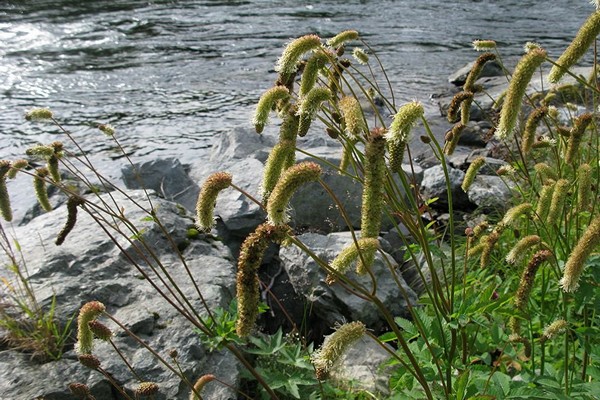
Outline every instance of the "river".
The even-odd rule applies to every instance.
[[[540,42],[554,58],[567,46],[581,24],[594,9],[586,0],[514,0],[492,1],[462,0],[306,1],[284,0],[272,1],[140,0],[87,1],[75,0],[0,1],[0,158],[15,158],[34,143],[63,139],[52,126],[24,122],[23,114],[33,107],[50,107],[86,150],[99,154],[106,160],[119,157],[114,145],[94,128],[99,122],[112,124],[125,148],[136,160],[152,157],[177,156],[185,162],[201,162],[206,155],[212,138],[240,124],[250,124],[251,113],[258,98],[275,80],[273,64],[288,40],[312,32],[326,39],[343,30],[356,28],[376,51],[388,71],[399,102],[417,98],[429,105],[428,98],[449,74],[478,55],[471,47],[472,39],[495,39],[505,59],[518,58],[526,41]]]

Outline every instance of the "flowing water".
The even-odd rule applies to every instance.
[[[115,146],[94,128],[100,122],[114,125],[125,148],[136,158],[176,156],[186,162],[201,162],[206,155],[212,138],[240,124],[248,124],[257,97],[274,82],[273,64],[288,40],[310,32],[327,39],[342,30],[356,29],[377,52],[388,72],[399,101],[417,98],[425,102],[451,72],[477,57],[471,46],[472,39],[495,39],[506,59],[520,56],[525,41],[538,41],[556,58],[566,46],[593,8],[586,0],[505,0],[501,1],[387,0],[306,1],[286,0],[216,1],[200,0],[124,0],[102,1],[61,0],[0,1],[0,158],[14,158],[34,143],[63,139],[52,126],[25,122],[22,115],[31,107],[50,107],[67,128],[76,134],[83,147],[107,158],[118,158]]]

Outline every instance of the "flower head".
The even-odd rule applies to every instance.
[[[500,115],[500,120],[496,132],[496,137],[501,140],[505,140],[508,136],[512,134],[516,127],[518,116],[521,110],[522,101],[529,83],[533,75],[540,65],[545,61],[547,54],[545,50],[540,48],[536,48],[527,53],[521,58],[516,67],[509,85]]]
[[[99,126],[98,124],[98,129],[106,135],[110,137],[114,136],[115,134],[115,130],[113,126],[108,124],[100,124]]]
[[[12,221],[13,216],[12,211],[8,190],[6,184],[6,180],[7,174],[11,172],[12,164],[7,160],[0,160],[0,214],[8,222]]]
[[[496,49],[496,42],[492,40],[475,40],[471,43],[473,44],[473,48],[477,51],[488,51]]]
[[[313,353],[311,359],[316,370],[317,378],[321,380],[326,379],[331,370],[344,353],[351,347],[353,343],[360,339],[366,332],[366,326],[360,322],[352,322],[340,326],[334,333],[326,337],[324,342],[320,349]]]
[[[332,38],[327,41],[327,45],[334,48],[339,46],[349,41],[357,40],[359,36],[358,32],[354,30],[348,30],[341,32]]]
[[[26,113],[25,115],[25,119],[29,121],[36,121],[52,119],[53,115],[52,111],[47,108],[34,108]]]
[[[424,109],[422,104],[417,101],[413,101],[402,106],[398,110],[388,131],[385,135],[385,139],[389,142],[398,141],[407,143],[411,129],[424,114]]]
[[[316,35],[312,34],[303,36],[292,41],[287,45],[281,56],[277,61],[275,67],[276,71],[283,75],[287,75],[294,74],[297,70],[297,65],[301,58],[304,54],[321,46],[321,39]]]
[[[95,319],[106,310],[103,303],[96,301],[92,301],[83,305],[80,310],[78,318],[78,327],[77,338],[78,340],[76,344],[77,353],[81,355],[90,355],[93,347],[93,334],[91,328],[90,330],[89,322]]]
[[[277,102],[282,100],[286,101],[290,96],[289,90],[284,86],[274,86],[262,95],[258,103],[253,119],[253,123],[257,133],[261,133],[268,122],[269,115],[274,106]]]
[[[346,129],[348,133],[353,139],[357,139],[366,131],[367,127],[363,115],[362,109],[358,100],[352,96],[346,96],[339,100],[339,106]]]
[[[600,216],[596,216],[596,218],[592,221],[575,246],[565,265],[564,274],[560,281],[560,285],[565,292],[573,292],[577,290],[579,286],[579,281],[585,267],[585,262],[592,252],[600,243]]]
[[[353,51],[353,56],[359,63],[364,65],[368,64],[369,60],[369,57],[363,49],[359,48],[355,48]]]
[[[545,328],[542,336],[541,340],[545,341],[550,340],[555,337],[565,332],[569,324],[563,319],[558,319]]]
[[[159,389],[158,385],[156,383],[152,382],[141,382],[138,386],[135,391],[136,398],[139,396],[144,397],[151,396],[157,393]]]
[[[199,194],[196,206],[196,225],[200,231],[209,231],[214,225],[214,220],[213,213],[217,197],[220,192],[231,185],[232,179],[232,175],[225,172],[217,172],[210,175],[203,184]]]
[[[571,43],[559,58],[556,63],[552,68],[547,79],[552,83],[557,83],[566,72],[570,68],[581,58],[590,47],[600,32],[600,11],[596,11],[585,21]]]
[[[470,187],[474,181],[477,173],[481,167],[485,164],[485,157],[478,157],[472,161],[468,168],[462,183],[461,187],[464,192],[467,192]]]
[[[200,400],[200,397],[196,394],[199,394],[207,383],[212,381],[216,379],[215,375],[209,374],[205,374],[200,377],[195,383],[193,389],[194,389],[190,394],[190,400]]]
[[[320,166],[313,162],[303,162],[293,166],[284,171],[274,188],[269,198],[267,207],[268,219],[274,225],[284,225],[289,221],[289,217],[286,213],[289,201],[296,190],[306,183],[315,181],[320,177],[322,170]]]

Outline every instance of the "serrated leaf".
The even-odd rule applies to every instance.
[[[397,325],[404,331],[405,335],[403,335],[406,340],[410,340],[414,338],[419,336],[419,333],[413,322],[401,317],[396,317],[394,320]]]
[[[510,389],[511,380],[510,376],[500,372],[497,372],[493,374],[492,379],[494,383],[501,388],[503,396],[504,395],[505,396],[509,393]]]
[[[466,388],[469,381],[470,376],[470,372],[469,370],[465,370],[460,374],[456,380],[454,387],[456,392],[456,400],[460,400],[464,399],[466,391]]]

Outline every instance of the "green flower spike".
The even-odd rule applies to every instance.
[[[280,127],[279,137],[279,141],[283,141],[286,140],[291,141],[295,144],[297,139],[298,133],[299,118],[297,112],[294,108],[290,108],[285,116],[284,115],[283,121]]]
[[[259,101],[253,118],[253,123],[257,133],[261,134],[268,121],[270,112],[278,101],[287,101],[290,97],[289,90],[284,86],[274,86],[262,95]]]
[[[551,226],[558,223],[561,216],[563,212],[570,185],[569,181],[565,179],[559,179],[556,183],[550,204],[549,210],[546,219],[546,223]]]
[[[288,76],[296,73],[298,64],[302,56],[306,53],[321,47],[321,39],[316,35],[307,35],[296,39],[289,43],[275,65],[275,70],[283,76]]]
[[[295,157],[295,142],[290,140],[281,140],[273,147],[266,162],[261,188],[263,203],[267,205],[269,196],[276,185],[283,171],[284,171],[293,165]]]
[[[385,140],[383,128],[376,128],[371,131],[369,139],[366,144],[364,163],[364,179],[362,199],[361,218],[361,237],[366,238],[378,238],[380,232],[382,215],[384,202],[384,185],[386,169],[384,156],[385,152]]]
[[[52,206],[49,201],[45,180],[49,174],[48,168],[42,167],[37,169],[36,169],[34,177],[34,190],[39,203],[42,208],[43,209],[48,212],[52,210]]]
[[[267,207],[268,221],[274,225],[284,225],[289,221],[289,217],[286,212],[290,200],[295,191],[303,185],[309,182],[313,182],[317,180],[321,174],[322,170],[320,166],[313,162],[304,162],[295,165],[289,168],[284,172],[270,195]]]
[[[351,139],[357,140],[366,132],[367,128],[363,115],[361,106],[359,102],[355,97],[349,96],[345,96],[338,103],[341,114],[345,125],[346,131]]]
[[[574,125],[570,132],[570,134],[565,155],[565,162],[572,165],[577,158],[577,153],[584,134],[586,129],[593,119],[593,113],[584,113],[577,117],[574,123]]]
[[[485,235],[480,239],[480,243],[484,245],[481,251],[480,266],[481,268],[485,268],[489,264],[492,252],[494,248],[500,237],[500,231],[497,227],[490,235]]]
[[[25,119],[29,121],[38,121],[52,119],[53,115],[52,111],[46,108],[36,108],[29,111],[25,114]]]
[[[70,196],[67,202],[67,210],[68,214],[66,223],[62,229],[59,233],[55,241],[56,246],[61,246],[68,235],[74,227],[76,223],[77,217],[77,207],[84,204],[84,200],[78,196],[74,195]]]
[[[225,172],[217,172],[210,175],[205,181],[200,191],[196,206],[196,225],[198,229],[205,232],[209,232],[214,225],[214,217],[213,213],[217,197],[220,192],[230,186],[232,181],[232,175]]]
[[[24,159],[20,159],[13,162],[12,163],[11,168],[6,175],[6,177],[10,179],[14,179],[19,171],[29,166],[29,162]]]
[[[563,319],[558,319],[545,328],[541,337],[540,340],[542,342],[548,341],[565,332],[569,324]]]
[[[345,42],[357,40],[359,37],[359,33],[354,30],[348,30],[339,33],[334,37],[327,41],[327,45],[333,48],[335,48],[345,43]]]
[[[314,86],[317,80],[319,72],[323,69],[333,55],[329,55],[324,51],[316,51],[308,60],[304,68],[300,82],[300,86],[299,97],[302,98],[307,95]]]
[[[500,140],[505,140],[512,134],[516,127],[519,114],[521,110],[521,105],[528,85],[533,75],[541,64],[545,61],[547,54],[545,50],[541,49],[533,49],[532,51],[524,55],[517,64],[508,88],[501,111],[499,124],[496,130],[496,137]]]
[[[549,74],[548,79],[551,83],[557,83],[566,72],[570,68],[575,65],[578,61],[592,45],[600,32],[600,11],[596,11],[590,16],[582,26],[571,43],[555,63],[558,64],[553,66]]]
[[[535,134],[541,120],[547,115],[548,111],[548,107],[541,107],[536,109],[530,113],[525,126],[522,136],[521,146],[521,150],[524,155],[528,154],[531,149],[533,144],[535,140]]]
[[[541,221],[545,221],[549,211],[553,193],[556,185],[555,181],[550,183],[545,184],[540,191],[540,195],[535,213],[538,220]]]
[[[469,249],[467,253],[467,258],[476,257],[474,256],[480,255],[483,251],[485,247],[485,243],[478,243],[478,244],[470,248]],[[487,238],[486,234],[485,236],[484,234],[484,238]]]
[[[521,216],[526,215],[532,210],[532,205],[529,203],[524,203],[513,207],[506,212],[500,224],[506,227],[511,226],[515,226],[516,223]]]
[[[544,183],[551,181],[555,181],[558,180],[558,176],[555,170],[551,168],[548,164],[544,163],[538,163],[534,165],[534,169],[541,181]]]
[[[600,216],[597,216],[590,224],[579,240],[568,259],[565,265],[564,274],[560,281],[560,285],[565,292],[575,292],[579,286],[579,281],[585,267],[585,262],[595,248],[596,249],[600,243]]]
[[[100,124],[99,126],[98,124],[98,129],[107,136],[112,137],[115,135],[115,131],[114,127],[108,124]]]
[[[474,40],[472,44],[473,44],[473,48],[477,51],[490,51],[496,49],[496,42],[492,40]]]
[[[61,175],[58,167],[59,165],[59,160],[63,155],[63,142],[56,141],[49,145],[53,150],[53,154],[47,158],[47,168],[53,181],[57,183],[61,181]]]
[[[401,171],[401,166],[406,146],[410,138],[410,132],[419,119],[423,117],[424,113],[424,109],[421,103],[417,101],[413,101],[402,106],[397,112],[385,136],[388,145],[390,161],[390,168],[395,172]]]
[[[531,52],[532,50],[542,48],[542,47],[539,43],[530,41],[528,42],[526,42],[524,46],[524,52],[527,53]]]
[[[79,355],[91,355],[93,344],[93,334],[91,328],[90,330],[89,322],[94,320],[105,311],[105,305],[97,301],[93,301],[85,304],[81,307],[78,318],[77,342],[75,346],[76,350]]]
[[[470,71],[463,86],[463,90],[469,92],[475,92],[475,83],[480,76],[482,71],[485,64],[496,59],[496,54],[487,52],[482,54],[478,57]]]
[[[591,167],[587,164],[581,164],[577,171],[577,204],[578,210],[582,211],[590,208],[591,201],[592,187],[592,174]]]
[[[455,150],[463,130],[466,128],[466,125],[461,122],[458,122],[453,126],[451,130],[447,132],[445,139],[444,150],[445,155],[452,155]]]
[[[26,155],[37,157],[45,159],[48,159],[54,155],[55,151],[53,147],[44,145],[36,145],[26,150]]]
[[[466,193],[474,181],[476,176],[478,172],[485,163],[485,157],[478,157],[472,161],[467,170],[461,186],[462,190]]]
[[[301,99],[301,101],[298,112],[299,122],[298,135],[302,137],[306,135],[310,127],[311,123],[323,102],[331,100],[333,97],[331,92],[329,89],[322,87],[315,87],[309,91],[305,97]]]
[[[236,322],[236,332],[239,337],[246,337],[251,333],[258,315],[258,307],[260,299],[260,288],[258,274],[257,273],[263,259],[264,253],[271,242],[280,243],[284,242],[291,234],[291,230],[287,225],[275,226],[267,223],[263,223],[257,227],[255,231],[246,238],[241,247],[238,262],[238,269],[236,281],[236,292],[238,308],[238,318]]]
[[[345,274],[350,267],[360,260],[361,252],[363,257],[373,254],[379,249],[379,240],[376,238],[359,238],[356,243],[352,243],[345,247],[335,258],[329,266],[339,274]],[[326,283],[330,285],[336,281],[335,275],[329,274],[326,279]]]
[[[552,257],[552,253],[548,250],[541,250],[536,252],[521,275],[520,283],[514,298],[514,306],[520,311],[525,311],[534,282],[537,271],[541,264]]]
[[[353,58],[360,64],[364,65],[368,64],[369,60],[369,57],[363,49],[359,48],[355,48],[353,51]]]
[[[404,142],[408,141],[410,132],[419,119],[423,117],[424,113],[424,109],[421,103],[417,101],[413,101],[404,105],[398,110],[388,131],[385,135],[385,139],[389,142],[399,141]]]
[[[6,160],[1,160],[0,163],[0,213],[4,219],[8,222],[12,221],[13,217],[11,204],[9,195],[6,183],[6,179],[7,175],[11,170],[12,166],[10,162]]]
[[[515,264],[519,262],[524,256],[528,250],[537,245],[541,243],[541,238],[537,235],[528,235],[517,242],[515,245],[510,251],[506,257],[506,262],[510,264]]]
[[[190,394],[189,400],[201,400],[201,399],[196,393],[200,394],[204,387],[207,383],[215,380],[217,378],[213,375],[211,374],[207,374],[202,376],[196,381],[194,385],[194,389]]]
[[[333,368],[347,350],[366,333],[366,327],[360,322],[352,322],[341,325],[333,334],[326,337],[320,349],[313,353],[311,358],[312,362],[315,367],[317,379],[322,380],[326,379]]]

